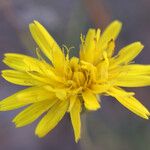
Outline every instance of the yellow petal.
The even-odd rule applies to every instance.
[[[150,65],[144,65],[134,64],[132,65],[126,65],[120,68],[120,71],[125,72],[130,75],[150,75]]]
[[[86,91],[82,93],[83,98],[85,107],[89,110],[96,110],[100,108],[100,105],[96,97],[96,95],[91,92],[92,91],[87,90]]]
[[[57,98],[59,98],[61,100],[66,100],[67,94],[67,90],[65,89],[59,89],[61,90],[56,90],[56,94],[55,92]]]
[[[44,83],[33,78],[28,74],[26,72],[22,72],[13,70],[3,70],[2,73],[2,77],[6,80],[12,83],[25,86],[30,86],[39,85],[43,85]]]
[[[76,57],[72,57],[70,60],[70,64],[71,68],[75,71],[78,70],[79,58]]]
[[[43,63],[43,62],[39,60],[26,55],[13,53],[7,53],[3,56],[5,56],[3,60],[4,63],[10,67],[16,70],[23,71],[35,71],[40,72],[43,70],[48,69],[50,68],[50,64]],[[42,67],[42,70],[41,69]]]
[[[20,108],[21,107],[25,106],[31,103],[30,101],[20,101],[16,98],[17,94],[13,94],[13,95],[6,98],[1,101],[0,102],[0,111],[7,111]]]
[[[94,84],[91,86],[91,90],[92,90],[94,94],[100,94],[104,93],[108,90],[110,86],[106,84]]]
[[[10,67],[16,70],[18,70],[24,72],[25,72],[26,76],[30,78],[31,78],[31,82],[33,80],[39,82],[39,85],[44,83],[48,84],[55,85],[59,82],[63,83],[62,77],[57,75],[56,74],[54,68],[49,64],[48,64],[44,61],[39,60],[28,56],[19,54],[11,53],[7,53],[6,55],[5,53],[4,63],[5,63]],[[21,78],[20,76],[19,78]]]
[[[71,120],[73,128],[74,129],[75,141],[78,142],[79,138],[80,140],[81,128],[81,122],[80,117],[81,107],[81,103],[79,99],[77,98],[74,105],[71,110],[70,113]]]
[[[51,66],[52,65],[45,62],[47,61],[35,59],[31,59],[27,57],[22,60],[26,66],[26,70],[24,70],[30,72],[34,71],[39,73],[45,76],[49,76],[49,72],[54,72],[54,68]]]
[[[18,84],[23,85],[32,85],[32,79],[34,83],[39,83],[39,85],[44,84],[57,84],[57,82],[63,82],[61,77],[55,74],[54,72],[54,68],[52,68],[52,66],[43,61],[38,60],[28,56],[19,54],[15,54],[7,53],[9,54],[5,54],[4,62],[9,66],[17,70],[21,71],[20,73],[16,71],[16,74],[15,71],[4,71],[3,75],[5,78],[7,80],[16,84],[18,79],[18,83],[20,81]],[[28,77],[30,81],[28,81],[24,83],[23,79],[26,80],[28,79]],[[22,82],[21,83],[21,78],[22,78]]]
[[[39,87],[31,87],[21,91],[17,93],[17,94],[16,98],[20,101],[24,101],[37,102],[49,99],[54,99],[56,98],[55,93],[51,92],[47,90],[43,87],[37,86]]]
[[[42,78],[42,76],[47,77],[51,79],[55,79],[53,77],[57,75],[54,75],[54,68],[49,64],[47,64],[43,59],[42,61],[25,55],[13,53],[6,53],[4,58],[3,62],[10,67],[16,70],[31,73],[35,72],[41,75]],[[48,83],[49,80],[46,79]],[[50,82],[52,82],[51,80]]]
[[[35,41],[43,52],[52,62],[56,69],[59,69],[57,70],[62,71],[62,69],[64,65],[65,61],[65,57],[60,48],[56,42],[43,26],[37,21],[34,21],[34,23],[32,23],[29,25],[30,31]]]
[[[119,89],[115,88],[111,88],[108,93],[110,95],[114,97],[123,105],[128,109],[137,115],[145,119],[148,119],[150,115],[150,112],[135,98],[129,93],[126,92],[121,89],[117,88]]]
[[[5,56],[3,60],[4,63],[10,67],[17,70],[24,71],[27,69],[26,65],[23,60],[25,60],[23,59],[29,56],[14,53],[7,53],[3,56]],[[30,58],[32,59],[31,56]]]
[[[135,75],[124,73],[116,77],[116,79],[112,81],[114,85],[120,86],[123,87],[138,87],[149,86],[150,84],[150,76],[146,75],[148,76],[144,75]]]
[[[63,102],[59,102],[54,105],[48,112],[41,120],[37,126],[35,133],[37,135],[40,137],[43,137],[55,127],[63,117],[67,111],[69,105],[68,101],[61,101]]]
[[[99,76],[99,80],[102,82],[104,82],[108,80],[108,77],[109,73],[108,75],[109,64],[109,60],[107,56],[107,54],[108,53],[104,52],[103,53],[104,60],[100,62],[97,66],[97,70],[99,71],[97,71]]]
[[[76,101],[77,97],[77,95],[74,95],[70,97],[70,102],[68,110],[68,112],[70,112],[74,105]]]
[[[114,55],[115,48],[115,44],[114,40],[111,40],[110,43],[109,41],[106,49],[107,55],[109,58],[112,57],[113,53]]]
[[[106,48],[108,43],[112,40],[116,40],[116,39],[120,32],[122,27],[122,23],[120,21],[116,20],[114,21],[109,25],[108,26],[105,30],[101,36],[99,43],[99,47],[103,47],[101,48],[104,49]]]
[[[140,53],[144,46],[139,42],[135,42],[133,43],[128,45],[120,50],[117,56],[116,56],[110,60],[110,64],[111,64],[110,68],[112,68],[116,66],[117,65],[123,65],[129,63],[131,61]]]
[[[92,63],[94,62],[94,57],[96,56],[94,56],[96,52],[96,45],[99,39],[100,35],[100,29],[97,30],[93,29],[89,29],[87,34],[86,37],[85,41],[86,42],[82,43],[80,51],[80,56],[81,60],[83,60],[87,62]]]
[[[42,101],[47,99],[51,99],[55,98],[55,95],[52,93],[48,91],[41,87],[40,88],[38,87],[31,87],[26,89],[25,89],[18,92],[6,98],[1,101],[0,102],[0,111],[6,111],[16,109],[29,104],[32,103]]]
[[[37,72],[31,71],[33,72],[27,72],[29,76],[30,75],[33,79],[45,84],[52,85],[56,85],[54,86],[59,85],[63,84],[64,80],[63,82],[62,78],[54,74],[53,72],[49,71],[49,75],[48,76],[42,75]]]
[[[39,102],[32,104],[16,116],[13,120],[13,121],[16,125],[16,127],[21,127],[29,124],[33,122],[34,121],[45,112],[57,102],[57,100],[55,99],[51,100],[48,100],[40,102]]]
[[[52,86],[47,85],[43,87],[45,88],[45,89],[53,93],[55,93],[55,95],[58,99],[62,100],[66,100],[68,95],[67,96],[67,91],[69,94],[69,91],[67,87],[61,87],[63,88],[59,87],[61,88],[58,87],[58,89],[56,85],[56,87],[52,87]],[[71,92],[72,92],[72,91],[71,90]]]

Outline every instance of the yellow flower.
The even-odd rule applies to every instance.
[[[42,25],[35,20],[29,27],[32,35],[39,48],[42,51],[37,50],[38,58],[33,58],[25,55],[12,53],[6,53],[3,62],[11,68],[11,70],[3,70],[2,73],[3,78],[12,83],[30,87],[18,92],[11,96],[6,98],[0,102],[0,111],[6,111],[16,109],[25,106],[29,106],[16,116],[13,120],[17,127],[21,127],[31,123],[44,113],[47,112],[36,127],[35,134],[40,137],[44,136],[54,128],[63,117],[65,113],[69,113],[74,131],[76,143],[79,140],[81,127],[80,114],[84,106],[87,110],[94,111],[100,108],[100,102],[99,95],[109,95],[116,98],[119,102],[134,113],[143,118],[148,119],[150,113],[134,96],[133,98],[134,93],[125,91],[120,87],[135,87],[150,86],[150,65],[133,64],[132,60],[140,53],[144,46],[139,42],[135,42],[121,49],[119,53],[114,56],[115,45],[115,41],[121,29],[122,24],[118,21],[115,21],[110,24],[102,34],[100,34],[101,30],[90,29],[85,37],[81,34],[80,56],[79,58],[75,57],[70,58],[68,48],[66,51],[66,55],[61,49],[55,41]],[[41,51],[48,58],[47,62],[41,55]]]

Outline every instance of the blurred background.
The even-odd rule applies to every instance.
[[[80,33],[85,34],[90,27],[97,28],[99,27],[103,29],[113,20],[117,19],[123,22],[123,29],[117,41],[117,49],[135,41],[140,40],[145,46],[144,51],[140,54],[135,62],[149,64],[150,62],[150,1],[148,0],[78,0],[0,0],[0,59],[2,60],[4,52],[17,52],[29,55],[34,55],[34,51],[36,46],[32,39],[28,29],[28,24],[34,20],[34,19],[40,21],[49,31],[55,38],[60,45],[64,44],[69,47],[73,46],[77,47],[71,51],[73,55],[78,55]],[[82,116],[82,138],[78,144],[74,143],[73,131],[67,114],[64,118],[54,130],[44,138],[40,139],[34,135],[34,129],[38,121],[25,127],[17,129],[15,127],[11,122],[12,119],[20,110],[8,112],[0,113],[0,150],[150,150],[150,122],[140,118],[131,113],[112,98],[108,97],[102,97],[102,108],[96,112],[91,112]],[[0,81],[0,98],[2,99],[23,88],[23,87],[10,84],[1,78]],[[131,91],[136,91],[136,97],[150,109],[150,88],[146,87],[147,88],[136,88]],[[0,70],[6,68],[5,64],[0,63]]]

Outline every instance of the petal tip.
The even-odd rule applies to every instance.
[[[33,24],[37,24],[35,25],[40,24],[39,21],[35,20],[34,20],[33,22],[35,23]]]
[[[75,137],[75,142],[78,143],[80,139],[80,137],[76,138]]]
[[[40,134],[38,130],[35,130],[35,135],[39,138],[43,138],[44,136],[41,132]]]
[[[30,23],[29,26],[29,27],[30,33],[35,25],[34,23]]]
[[[122,22],[118,20],[114,20],[112,23],[112,24],[120,26],[121,29],[122,26]]]

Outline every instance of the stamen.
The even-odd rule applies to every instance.
[[[66,51],[66,60],[69,61],[69,56],[71,49],[75,48],[73,47],[68,48],[67,46],[63,44],[62,46],[64,47],[62,48],[63,50],[64,55]]]
[[[80,36],[81,44],[83,45],[85,41],[85,37],[81,32]]]

